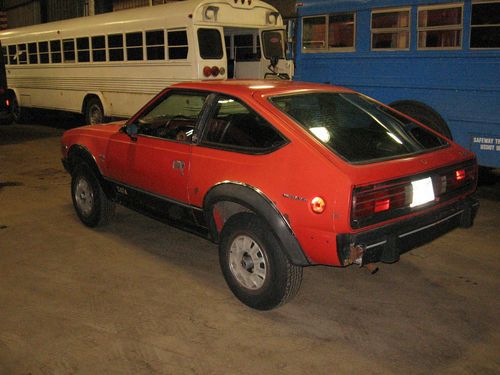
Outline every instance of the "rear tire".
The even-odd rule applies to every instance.
[[[260,310],[269,310],[284,304],[296,295],[301,285],[303,271],[302,267],[294,265],[289,260],[269,227],[255,215],[250,213],[241,213],[233,216],[224,225],[221,235],[221,241],[219,245],[219,259],[222,272],[229,287],[235,296],[242,302],[248,306]]]
[[[389,105],[393,108],[413,118],[448,138],[452,140],[452,136],[451,132],[443,118],[433,109],[425,104],[414,101],[397,101]]]
[[[102,188],[98,179],[92,169],[85,162],[81,162],[75,168],[72,174],[71,189],[72,199],[75,210],[80,220],[88,227],[95,227],[104,225],[108,223],[113,215],[115,208],[115,204],[107,197]]]
[[[100,100],[96,97],[92,97],[86,102],[84,115],[85,119],[85,123],[91,125],[101,124],[101,123],[105,122],[104,110]]]
[[[17,99],[15,95],[12,96],[11,113],[12,121],[18,124],[22,124],[28,122],[28,117],[27,112],[28,110],[20,106]]]

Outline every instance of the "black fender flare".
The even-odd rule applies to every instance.
[[[96,160],[94,156],[86,147],[81,145],[76,144],[71,146],[69,150],[67,155],[67,159],[63,161],[64,166],[67,171],[72,174],[79,160],[85,162],[92,170],[96,176],[103,190],[109,199],[114,199],[115,195],[115,191],[109,182],[105,179],[98,166]]]
[[[286,255],[293,264],[301,266],[306,266],[311,264],[304,253],[289,224],[273,202],[258,189],[249,185],[240,182],[224,181],[212,187],[205,196],[203,205],[205,217],[211,235],[215,242],[219,242],[219,233],[216,226],[213,211],[215,204],[223,201],[236,203],[253,212],[264,220],[272,230]]]

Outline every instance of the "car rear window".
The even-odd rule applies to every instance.
[[[314,93],[297,94],[271,97],[270,101],[279,109],[288,115],[320,141],[333,151],[348,161],[354,163],[370,162],[381,159],[396,158],[401,156],[423,152],[448,145],[446,140],[394,111],[362,95],[351,93],[344,93],[316,92]]]

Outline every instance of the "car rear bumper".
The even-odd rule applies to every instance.
[[[480,204],[476,199],[469,197],[452,204],[422,215],[357,234],[342,234],[337,236],[337,245],[339,260],[342,265],[348,265],[353,263],[366,264],[380,261],[390,263],[398,261],[401,254],[429,242],[438,237],[457,227],[471,227]]]

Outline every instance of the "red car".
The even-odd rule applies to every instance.
[[[337,266],[397,261],[402,253],[458,226],[471,227],[479,203],[470,196],[476,190],[477,168],[474,154],[408,117],[367,97],[348,89],[324,85],[283,81],[221,81],[177,84],[163,91],[128,121],[73,129],[66,132],[62,139],[63,164],[72,177],[71,192],[76,213],[84,224],[93,227],[107,222],[117,202],[204,236],[219,244],[220,266],[230,289],[242,302],[256,309],[270,309],[282,304],[295,295],[301,283],[302,267],[317,264]]]

